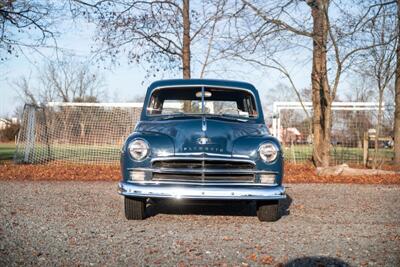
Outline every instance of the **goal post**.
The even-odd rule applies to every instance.
[[[306,115],[306,111],[312,111],[312,102],[289,102],[279,101],[273,103],[273,110],[272,131],[272,135],[280,139],[278,133],[280,132],[281,126],[280,118],[279,114],[284,110],[302,110]],[[375,111],[379,111],[379,103],[373,102],[332,102],[332,111]],[[386,106],[382,102],[382,110],[384,111]]]
[[[139,119],[143,103],[90,103],[50,102],[45,105],[41,106],[26,105],[22,116],[21,125],[17,140],[17,147],[14,159],[20,163],[72,163],[107,164],[116,164],[119,159],[119,152],[123,143],[126,138],[133,130],[135,125]]]
[[[350,163],[361,164],[365,163],[363,145],[364,136],[366,132],[377,127],[377,120],[379,108],[379,103],[375,102],[332,102],[331,157],[332,164]],[[311,160],[313,145],[312,120],[312,102],[274,102],[271,131],[272,135],[278,138],[284,148],[286,160],[296,163],[303,161]],[[391,124],[389,119],[384,118],[380,127],[384,130],[383,135],[390,133]],[[383,151],[386,157],[390,158],[391,152],[389,148],[387,151]],[[381,109],[384,114],[387,109],[387,106],[383,102]]]
[[[21,163],[59,163],[118,164],[119,160],[120,150],[127,136],[131,134],[140,117],[143,103],[82,103],[50,102],[43,106],[25,105],[21,120],[21,126],[18,136],[15,157],[15,161]],[[377,126],[379,104],[372,102],[333,102],[332,107],[331,156],[332,164],[350,163],[361,164],[365,161],[365,147],[370,148],[372,142],[365,144],[364,140],[366,133],[372,133]],[[271,132],[281,143],[285,153],[285,161],[298,163],[311,160],[313,146],[312,123],[312,102],[274,102],[273,109]],[[392,136],[393,106],[383,105],[384,117],[380,126],[380,136],[388,137]],[[390,141],[382,141],[379,148],[382,159],[390,159],[394,154]],[[383,138],[387,140],[391,138]]]

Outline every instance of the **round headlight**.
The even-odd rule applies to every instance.
[[[264,162],[270,162],[274,161],[277,157],[278,153],[278,149],[277,146],[272,143],[263,143],[259,148],[259,154],[261,158]]]
[[[137,140],[133,140],[128,146],[128,150],[131,156],[134,160],[141,160],[145,158],[146,158],[149,153],[149,147],[146,141],[145,141],[141,139],[135,139]]]

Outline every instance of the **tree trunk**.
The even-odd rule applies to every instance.
[[[327,43],[328,27],[326,15],[329,2],[328,0],[316,0],[312,1],[309,1],[312,11],[313,23],[313,61],[311,78],[312,86],[313,118],[313,132],[314,136],[313,145],[313,161],[316,166],[329,166],[330,152],[331,128],[332,121],[330,89],[327,74]]]
[[[183,74],[183,78],[186,79],[190,79],[191,77],[191,71],[190,67],[191,62],[190,55],[190,41],[191,43],[190,36],[190,27],[189,6],[189,0],[183,0],[183,37],[182,41],[183,45],[182,50],[182,58]]]
[[[191,77],[191,55],[190,48],[191,44],[190,33],[190,22],[189,9],[190,11],[189,4],[189,0],[183,0],[183,34],[182,41],[183,45],[182,50],[182,59],[183,75],[183,79],[190,79]],[[184,107],[183,107],[185,112],[190,112],[191,108],[191,101],[184,101]]]
[[[378,163],[379,155],[378,156],[379,148],[379,138],[381,130],[382,119],[383,115],[382,105],[383,99],[383,92],[384,90],[380,84],[378,85],[379,89],[378,106],[378,113],[377,124],[375,128],[374,148],[374,152],[372,168],[375,169],[378,167]]]
[[[394,142],[395,162],[396,166],[400,166],[400,0],[397,0],[397,16],[398,14],[397,21],[397,48],[396,52],[397,56],[396,74],[395,83],[395,107],[394,130]]]

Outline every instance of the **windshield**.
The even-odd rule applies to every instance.
[[[157,115],[164,115],[168,116],[179,115],[200,115],[207,114],[217,116],[231,116],[243,118],[254,118],[258,116],[254,97],[251,93],[244,90],[220,88],[195,87],[193,88],[167,88],[154,91],[150,99],[147,109],[147,114],[152,116]],[[202,100],[204,96],[204,107]]]

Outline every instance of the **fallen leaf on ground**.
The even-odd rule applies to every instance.
[[[274,260],[272,256],[267,255],[262,257],[261,258],[260,262],[263,264],[273,264]]]
[[[0,163],[0,180],[24,181],[28,180],[47,181],[119,181],[121,177],[120,169],[119,165],[100,165],[78,164],[42,164],[38,165],[24,164],[16,164],[15,163]],[[299,164],[285,163],[284,178],[284,183],[331,183],[354,184],[400,184],[400,175],[379,175],[357,176],[327,176],[323,177],[317,175],[314,166],[310,164]]]

